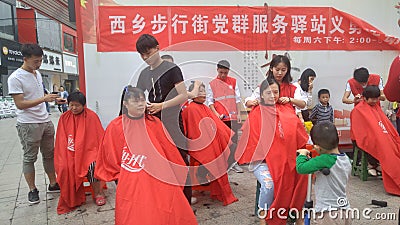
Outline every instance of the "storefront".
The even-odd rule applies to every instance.
[[[77,89],[79,89],[78,65],[78,61],[77,56],[69,53],[64,52],[63,55],[63,69],[65,74],[68,74],[68,79],[64,82],[66,90],[69,92],[71,92]]]
[[[50,91],[58,91],[58,89],[62,84],[64,87],[64,81],[68,79],[68,75],[64,74],[63,72],[63,68],[62,55],[59,53],[47,50],[43,50],[43,60],[40,69],[43,79],[43,83],[46,88]]]
[[[0,73],[1,77],[0,82],[0,96],[7,96],[8,94],[8,89],[7,80],[10,74],[19,67],[23,64],[23,58],[22,54],[20,50],[21,49],[21,45],[20,43],[5,39],[0,38],[1,53],[0,68]]]

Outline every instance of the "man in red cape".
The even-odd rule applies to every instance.
[[[227,163],[230,152],[229,147],[231,143],[232,130],[213,113],[210,108],[203,104],[205,101],[205,87],[202,83],[198,93],[198,97],[194,98],[192,102],[188,104],[183,108],[182,115],[183,123],[186,137],[189,139],[188,146],[190,156],[198,161],[211,173],[213,181],[210,183],[211,197],[223,202],[224,205],[228,205],[239,200],[232,193],[227,174],[228,163]],[[193,89],[194,85],[193,85],[188,90]]]
[[[139,117],[133,117],[125,113],[112,121],[107,128],[104,137],[97,160],[97,165],[95,176],[105,181],[119,180],[116,195],[115,224],[139,224],[143,225],[162,224],[197,224],[194,214],[182,191],[186,179],[187,169],[179,152],[166,131],[160,120],[154,116],[146,115]],[[140,104],[145,108],[146,102],[142,90]],[[128,87],[128,92],[133,93],[137,88]]]
[[[378,97],[379,90],[377,86],[368,86],[363,95],[365,100],[360,102],[352,111],[350,116],[351,120],[351,133],[358,147],[371,155],[379,161],[382,169],[382,175],[384,187],[389,194],[400,195],[400,175],[398,172],[397,167],[400,163],[400,138],[397,132],[378,104],[375,102],[379,102]],[[373,89],[377,96],[369,96],[368,91],[369,89]]]
[[[70,105],[70,110],[61,115],[59,120],[57,129],[54,153],[54,162],[57,175],[57,181],[60,186],[60,196],[57,209],[57,214],[63,214],[72,211],[76,207],[85,203],[86,198],[83,185],[84,178],[88,175],[89,165],[93,163],[96,159],[99,145],[100,145],[104,132],[104,130],[96,113],[89,109],[84,107],[86,100],[84,95],[80,92],[74,92],[67,98]],[[80,107],[75,107],[76,104]]]
[[[271,106],[256,106],[251,112],[242,129],[243,133],[236,152],[236,158],[239,164],[258,162],[265,160],[267,164],[271,174],[274,186],[274,199],[266,218],[267,224],[286,224],[286,220],[280,216],[287,216],[289,209],[295,208],[301,212],[305,200],[307,189],[307,176],[296,173],[296,150],[305,146],[308,140],[308,136],[303,126],[292,108],[284,105],[276,104],[275,107]],[[279,208],[286,209],[284,213],[279,212],[280,218],[277,213]]]

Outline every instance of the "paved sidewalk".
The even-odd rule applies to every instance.
[[[87,196],[87,203],[71,213],[63,215],[57,215],[56,210],[59,194],[46,193],[46,188],[48,184],[48,180],[44,173],[40,154],[36,167],[36,179],[41,201],[38,205],[29,205],[27,199],[28,187],[21,172],[22,152],[15,126],[16,118],[0,119],[0,225],[14,225],[68,224],[79,225],[88,224],[101,224],[105,225],[113,224],[114,216],[115,187],[114,183],[108,183],[106,192],[107,198],[107,204],[101,207],[96,206],[90,196]],[[232,189],[239,201],[225,207],[219,202],[210,200],[207,193],[195,191],[194,195],[200,201],[192,207],[196,210],[198,222],[203,225],[243,225],[258,224],[258,220],[254,215],[256,181],[252,173],[247,171],[241,174],[229,172]],[[351,177],[349,187],[349,195],[351,207],[359,209],[362,218],[362,209],[371,208],[370,218],[377,216],[391,216],[386,213],[392,213],[396,220],[376,220],[363,218],[353,221],[353,224],[398,224],[398,213],[400,205],[400,197],[388,195],[384,190],[382,182],[379,178],[370,178],[365,183],[356,177]],[[388,206],[384,208],[369,205],[372,199],[387,201]],[[56,127],[60,113],[53,111],[51,117]]]

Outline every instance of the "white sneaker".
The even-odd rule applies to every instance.
[[[191,197],[191,203],[192,205],[197,203],[198,201],[196,197]]]
[[[368,174],[370,174],[372,176],[376,177],[377,176],[377,172],[376,169],[372,168],[368,169]]]
[[[244,171],[237,163],[231,168],[237,173],[243,173]]]

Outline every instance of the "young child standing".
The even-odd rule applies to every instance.
[[[334,118],[333,113],[333,108],[329,103],[330,98],[330,94],[329,90],[325,89],[320,89],[318,92],[318,96],[319,102],[312,110],[310,117],[311,121],[315,121],[314,124],[316,124],[320,123],[324,121],[328,121],[332,123],[333,123]]]
[[[344,210],[350,207],[346,194],[346,188],[351,171],[351,164],[349,159],[344,153],[340,153],[338,149],[339,140],[336,128],[332,123],[324,121],[326,122],[317,123],[311,130],[311,138],[314,144],[314,149],[321,155],[311,159],[307,156],[310,152],[306,149],[300,149],[296,151],[300,154],[296,160],[296,168],[298,173],[303,174],[311,174],[316,172],[315,192],[316,200],[315,210],[318,213],[315,219],[316,224],[348,224],[351,222],[350,218],[342,218],[338,216],[337,218],[331,218],[330,215],[336,215],[329,212],[333,210]],[[328,176],[319,171],[325,168],[328,168],[330,172]],[[346,213],[338,214],[341,212],[337,211],[337,215],[346,215]],[[323,216],[319,214],[320,212]]]
[[[231,139],[233,133],[229,127],[212,112],[210,108],[205,105],[206,97],[205,84],[200,84],[198,92],[198,96],[194,98],[192,102],[186,104],[182,111],[182,116],[185,134],[188,139],[188,145],[189,155],[202,164],[198,169],[197,177],[200,184],[210,182],[210,194],[212,198],[222,201],[224,205],[228,205],[239,200],[232,193],[227,174],[228,162],[228,158],[230,154],[229,146],[232,144]],[[189,87],[189,91],[193,91],[196,86],[194,83]],[[206,178],[207,173],[209,173],[209,178]]]

